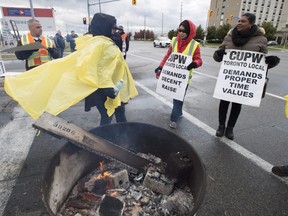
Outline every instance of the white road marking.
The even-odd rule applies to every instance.
[[[18,106],[14,108],[12,116],[13,116],[13,120],[6,125],[0,129],[0,150],[1,154],[0,161],[0,215],[2,215],[8,200],[22,168],[24,162],[30,149],[36,133],[36,130],[32,126],[33,119],[30,117],[28,117],[26,113],[21,107]]]

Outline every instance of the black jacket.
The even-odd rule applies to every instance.
[[[17,58],[17,59],[22,60],[26,60],[25,65],[26,70],[29,70],[35,67],[37,67],[38,66],[28,67],[28,63],[27,59],[32,55],[32,53],[37,51],[39,50],[28,50],[26,51],[16,51],[15,54]],[[58,48],[48,48],[48,51],[50,55],[53,59],[55,59],[59,58],[59,53],[57,49]],[[18,46],[22,46],[22,44],[20,40],[17,45]],[[40,42],[42,41],[38,41],[36,42]]]
[[[90,33],[94,36],[105,36],[111,39],[112,35],[112,28],[117,25],[116,24],[116,20],[113,16],[101,13],[96,13],[93,17],[91,24],[89,28],[89,33]],[[96,106],[97,103],[101,103],[104,104],[108,96],[109,97],[114,99],[115,97],[113,88],[99,88],[94,92],[87,97],[85,99],[85,111],[90,111],[92,106]]]

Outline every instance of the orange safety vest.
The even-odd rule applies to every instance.
[[[124,33],[126,34],[122,34],[121,36],[123,44],[122,42],[122,52],[124,56],[126,53],[126,45],[127,47],[126,43],[126,39],[128,36],[128,34]]]
[[[27,59],[28,65],[28,67],[31,67],[40,65],[52,60],[51,56],[49,54],[48,50],[43,48],[41,48],[37,51],[33,52],[31,56]],[[22,45],[26,45],[28,44],[35,43],[35,41],[30,32],[29,34],[26,34],[21,37],[21,41]],[[41,36],[41,43],[44,47],[49,48],[53,48],[53,41],[48,38]]]

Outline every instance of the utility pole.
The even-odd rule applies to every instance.
[[[35,18],[33,5],[32,0],[28,0],[30,1],[30,9],[33,20]]]
[[[146,41],[146,14],[144,17],[144,41]]]
[[[183,2],[181,2],[180,16],[180,24],[182,21],[182,10]]]
[[[99,11],[101,14],[101,1],[99,0]]]
[[[161,35],[163,36],[163,11],[162,14],[162,31]]]
[[[101,4],[113,2],[117,1],[121,1],[119,0],[110,0],[102,2],[100,1],[102,0],[98,0],[98,3],[97,3],[90,4],[89,1],[90,0],[87,0],[88,14],[88,19],[90,22],[90,6],[97,5],[98,4],[99,6],[99,11],[101,14]]]

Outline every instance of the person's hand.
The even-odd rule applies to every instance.
[[[156,79],[159,79],[162,69],[163,68],[159,66],[155,69]]]
[[[53,53],[54,52],[53,48],[49,48],[47,49],[49,53]]]
[[[268,64],[268,69],[272,68],[276,66],[280,63],[280,58],[276,56],[266,56],[265,59],[265,63]]]
[[[227,54],[225,50],[226,49],[219,49],[215,51],[218,56],[222,58],[223,58],[223,55]]]
[[[197,64],[194,62],[193,62],[189,64],[186,69],[189,71],[192,69],[197,67]]]

